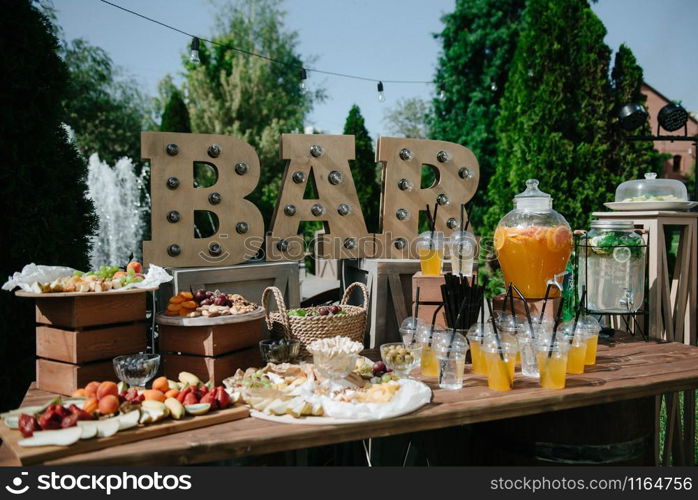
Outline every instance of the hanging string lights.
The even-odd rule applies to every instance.
[[[189,61],[194,64],[201,64],[200,55],[201,44],[204,42],[227,48],[247,56],[261,58],[275,64],[290,66],[287,62],[278,60],[268,56],[235,47],[227,43],[223,43],[197,36],[165,23],[107,0],[99,0],[103,3],[143,19],[184,35],[191,37],[190,54]],[[429,85],[435,83],[431,80],[384,80],[363,76],[325,70],[314,68],[302,67],[298,72],[301,90],[306,90],[307,86],[307,77],[309,71],[330,76],[373,82],[377,82],[378,96],[379,103],[385,102],[384,83],[403,84],[414,84]],[[439,96],[445,95],[445,87],[441,83]]]

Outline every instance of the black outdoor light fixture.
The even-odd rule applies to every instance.
[[[698,136],[689,136],[687,131],[688,113],[680,104],[674,103],[667,103],[659,112],[657,118],[658,124],[657,131],[657,135],[653,136],[637,135],[630,135],[626,137],[627,140],[648,141],[669,141],[692,142],[696,151],[698,151]],[[622,128],[629,132],[637,129],[645,124],[649,116],[644,107],[636,103],[629,103],[622,107],[619,113],[619,122]],[[693,199],[698,201],[698,175],[695,176],[693,195]],[[661,135],[661,129],[670,132],[674,132],[681,129],[682,127],[684,130],[682,135]]]

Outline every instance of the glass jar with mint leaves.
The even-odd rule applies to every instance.
[[[641,307],[644,299],[646,243],[641,235],[637,233],[631,221],[605,220],[593,220],[589,231],[580,237],[578,242],[579,270],[579,295],[586,286],[586,309],[592,312],[615,313],[634,313]]]

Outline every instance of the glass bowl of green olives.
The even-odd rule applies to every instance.
[[[395,372],[399,377],[408,377],[415,366],[420,363],[422,352],[422,347],[420,343],[414,343],[408,346],[401,342],[384,344],[380,346],[381,357],[386,366]]]

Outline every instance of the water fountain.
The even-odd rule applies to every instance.
[[[140,175],[136,173],[133,162],[125,157],[117,161],[113,168],[101,161],[96,153],[90,156],[88,164],[87,189],[86,196],[94,205],[94,210],[98,220],[96,229],[90,237],[91,248],[90,253],[90,265],[93,269],[103,265],[125,265],[132,254],[134,258],[140,259],[140,245],[149,210],[150,201],[146,186],[147,169],[143,169]]]

